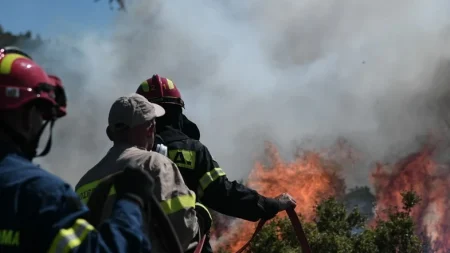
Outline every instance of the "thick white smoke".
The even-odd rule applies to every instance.
[[[133,92],[142,81],[156,73],[170,78],[178,85],[187,104],[185,114],[200,126],[201,139],[232,179],[244,178],[251,168],[256,155],[260,155],[265,140],[273,140],[288,156],[300,139],[309,137],[318,142],[331,141],[340,136],[349,137],[360,149],[370,151],[370,161],[384,158],[394,146],[403,145],[431,127],[438,126],[441,122],[434,112],[422,109],[432,98],[433,76],[441,60],[448,58],[450,51],[448,34],[450,1],[440,0],[353,1],[349,0],[305,1],[283,0],[214,1],[198,0],[136,0],[129,5],[127,13],[118,14],[112,37],[101,37],[92,31],[71,37],[35,52],[49,70],[61,76],[68,91],[69,103],[68,116],[57,122],[54,147],[51,154],[40,163],[73,184],[102,157],[111,145],[105,134],[109,107],[116,97]],[[368,168],[361,168],[356,171],[345,171],[349,184],[368,182]],[[54,52],[52,61],[42,57],[50,51]]]

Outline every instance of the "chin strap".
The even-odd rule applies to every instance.
[[[46,121],[42,127],[41,128],[39,132],[36,136],[32,143],[34,152],[34,157],[42,157],[46,155],[50,152],[52,144],[52,135],[53,135],[52,131],[54,126],[55,120],[56,119],[52,119],[47,121]],[[50,122],[50,125],[49,136],[45,147],[41,152],[40,154],[36,155],[36,151],[39,143],[40,138],[46,127]]]
[[[25,157],[31,161],[34,157],[40,157],[44,156],[48,154],[51,148],[52,142],[52,130],[54,125],[55,119],[50,120],[46,121],[37,134],[33,140],[29,141],[22,135],[15,130],[3,121],[0,121],[0,127],[11,139],[18,147],[23,155]],[[43,151],[37,156],[37,146],[38,148],[40,138],[46,127],[50,122],[50,128],[49,137],[46,145]]]

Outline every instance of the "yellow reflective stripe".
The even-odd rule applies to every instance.
[[[184,195],[176,197],[160,202],[160,204],[165,213],[168,214],[174,213],[181,210],[185,208],[195,207],[196,197],[194,193],[193,195]],[[87,203],[91,194],[103,179],[100,179],[84,185],[78,188],[76,192],[80,197],[83,203]],[[113,186],[109,193],[109,196],[115,195],[116,193],[114,186]]]
[[[19,246],[20,240],[20,231],[14,230],[0,230],[0,245],[17,246]]]
[[[204,174],[201,178],[199,182],[202,189],[203,190],[205,190],[209,185],[211,183],[218,179],[221,175],[222,176],[226,175],[224,171],[220,168],[214,168],[214,169]]]
[[[141,86],[144,92],[149,92],[150,90],[149,84],[148,84],[147,80],[143,82],[142,81]]]
[[[102,179],[94,181],[90,183],[80,186],[76,191],[83,203],[86,204],[88,201],[92,193],[95,189],[101,182],[101,181],[105,179],[103,177]],[[114,195],[116,192],[114,186],[110,189],[109,196]]]
[[[168,152],[168,156],[170,160],[171,160],[179,167],[190,169],[195,169],[196,163],[196,152],[191,150],[177,149],[173,150],[169,150]]]
[[[23,58],[29,59],[28,58],[22,55],[18,54],[7,54],[2,60],[0,64],[0,74],[10,74],[12,66],[12,65],[16,59]]]
[[[72,227],[65,229],[64,228],[60,230],[53,241],[51,246],[48,252],[51,253],[64,253],[69,252],[80,245],[86,237],[90,231],[94,231],[94,227],[85,220],[83,219],[77,219]]]
[[[170,79],[166,78],[168,86],[168,87],[170,90],[175,88],[174,84],[173,83]]]
[[[195,194],[192,195],[188,194],[190,195],[185,195],[179,196],[163,201],[159,202],[164,212],[165,213],[169,215],[169,214],[177,212],[183,209],[191,208],[195,208],[196,197]]]

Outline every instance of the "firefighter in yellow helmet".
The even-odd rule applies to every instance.
[[[235,181],[230,182],[225,173],[209,152],[208,148],[199,141],[200,133],[196,125],[187,119],[182,112],[184,105],[180,92],[171,80],[155,74],[153,77],[145,81],[138,87],[137,92],[147,98],[150,102],[161,105],[165,111],[165,115],[157,119],[156,133],[158,134],[159,145],[165,145],[168,149],[168,156],[178,167],[188,187],[197,193],[197,200],[206,206],[226,215],[240,218],[251,221],[257,221],[261,219],[271,219],[279,212],[295,206],[297,202],[288,194],[284,193],[275,198],[266,197],[251,189]],[[206,242],[202,252],[213,252],[208,242]]]

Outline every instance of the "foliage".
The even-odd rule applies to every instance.
[[[32,32],[28,31],[24,33],[14,34],[8,31],[4,30],[2,26],[0,24],[0,47],[9,46],[13,45],[16,46],[22,46],[26,45],[27,47],[31,47],[40,45],[42,42],[42,40],[38,34],[36,37],[37,38],[33,38]]]
[[[113,4],[115,3],[119,6],[119,10],[125,10],[125,0],[108,0],[108,2],[110,6],[110,8],[113,8]],[[99,2],[101,0],[94,0],[95,2]]]
[[[368,219],[362,214],[358,208],[348,209],[343,201],[339,201],[334,198],[325,199],[315,207],[315,219],[311,222],[302,222],[311,247],[312,252],[329,253],[414,253],[423,252],[429,245],[426,238],[415,233],[416,229],[410,214],[415,205],[420,202],[420,198],[413,191],[402,193],[403,201],[403,208],[399,209],[392,207],[385,211],[387,219],[376,217],[372,226],[368,225]],[[301,252],[294,232],[288,218],[274,220],[266,225],[249,247],[248,252],[256,253]],[[220,253],[227,253],[223,249]]]

